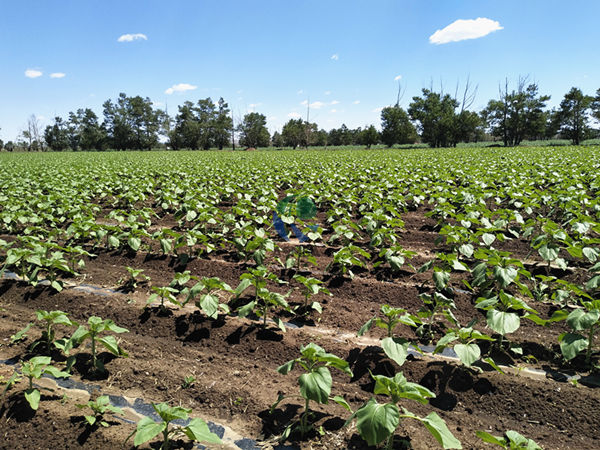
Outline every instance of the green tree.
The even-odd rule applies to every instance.
[[[247,148],[265,147],[269,145],[270,139],[270,135],[266,127],[266,116],[259,113],[253,112],[245,115],[242,121],[238,126],[238,131],[240,134],[240,143]]]
[[[228,105],[223,98],[220,98],[217,104],[217,108],[215,114],[213,129],[213,142],[216,147],[221,150],[230,142],[231,133],[233,126],[233,122]]]
[[[69,148],[69,132],[68,125],[61,117],[57,116],[54,120],[54,124],[46,127],[44,134],[44,138],[48,147],[54,151],[62,151]]]
[[[547,114],[544,109],[550,96],[540,95],[537,83],[532,83],[526,86],[526,78],[520,78],[518,84],[517,89],[510,92],[508,90],[508,81],[506,81],[504,90],[500,89],[500,100],[490,100],[482,115],[486,118],[487,124],[493,135],[502,139],[505,146],[518,146],[524,139],[537,137],[545,134],[547,119]]]
[[[564,97],[560,104],[557,114],[557,119],[559,126],[560,134],[566,138],[570,139],[574,145],[579,145],[588,131],[588,110],[593,99],[592,97],[584,95],[580,89],[573,87]]]
[[[273,134],[271,141],[273,147],[275,147],[279,148],[284,147],[284,143],[283,139],[281,135],[278,131],[275,131]]]
[[[326,147],[328,144],[328,133],[324,129],[320,129],[313,134],[313,145],[321,147]]]
[[[445,147],[456,144],[456,124],[457,122],[455,110],[459,105],[459,102],[448,94],[440,94],[427,89],[422,89],[422,97],[413,96],[413,101],[409,106],[408,112],[411,118],[419,123],[418,127],[421,134],[422,141],[427,143],[432,147]]]
[[[104,123],[110,147],[121,150],[128,149],[141,149],[148,150],[156,146],[158,142],[158,136],[164,117],[164,112],[153,109],[152,102],[149,98],[143,98],[139,96],[129,97],[121,92],[115,104],[109,99],[103,104],[104,110]]]
[[[598,121],[600,121],[600,89],[598,89],[590,104],[591,112],[592,117],[593,117]]]
[[[417,137],[415,126],[410,121],[408,114],[404,109],[397,105],[383,108],[381,112],[381,124],[382,128],[381,135],[381,140],[386,146],[391,147],[395,144],[410,144],[415,142]]]
[[[104,150],[106,142],[106,133],[103,127],[100,126],[97,116],[90,108],[78,109],[76,113],[69,112],[69,124],[67,134],[70,148],[74,150]]]
[[[281,138],[285,146],[296,148],[305,144],[306,140],[306,134],[305,123],[302,119],[298,118],[299,119],[291,119],[283,126],[281,134]]]
[[[369,150],[372,145],[376,145],[379,141],[379,134],[376,128],[371,124],[370,126],[364,129],[360,134],[360,144],[365,145]]]

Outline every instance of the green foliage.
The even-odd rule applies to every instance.
[[[119,327],[110,319],[102,319],[96,316],[90,316],[87,325],[80,325],[71,338],[74,345],[80,345],[88,339],[91,341],[92,369],[104,372],[105,368],[101,360],[97,358],[97,348],[98,344],[102,344],[105,349],[116,356],[121,356],[126,357],[127,353],[121,348],[116,338],[112,335],[108,335],[100,337],[99,335],[106,332],[121,333],[129,332],[127,329]]]
[[[338,369],[350,376],[353,375],[348,363],[344,360],[332,354],[328,353],[321,347],[312,342],[300,348],[301,357],[289,361],[278,368],[278,372],[285,375],[292,371],[298,364],[304,371],[298,379],[301,397],[305,400],[305,408],[297,427],[303,437],[314,426],[309,422],[310,412],[310,400],[314,401],[320,404],[325,404],[329,403],[332,386],[332,379],[329,367]],[[293,423],[288,426],[280,439],[284,441],[297,425]],[[342,397],[337,396],[330,398],[350,411],[349,406]],[[271,413],[285,397],[281,396],[271,408]]]
[[[347,425],[355,418],[359,435],[371,446],[386,441],[386,449],[392,449],[394,433],[402,418],[408,418],[420,421],[428,430],[442,447],[446,449],[462,449],[461,443],[451,433],[443,419],[433,412],[424,417],[420,417],[403,408],[399,408],[397,404],[403,399],[410,399],[426,405],[429,398],[435,397],[434,393],[419,384],[407,381],[403,374],[399,372],[392,378],[381,375],[373,375],[375,382],[374,394],[390,397],[390,403],[379,404],[376,399],[372,398],[364,404],[347,420]]]
[[[495,436],[483,431],[477,431],[476,435],[485,442],[499,446],[506,450],[542,450],[542,448],[534,441],[523,436],[515,431],[510,430],[505,433],[504,437]]]
[[[162,422],[155,422],[151,417],[143,417],[138,423],[135,431],[134,444],[136,447],[144,443],[152,440],[157,436],[162,434],[161,450],[168,450],[171,446],[171,442],[175,439],[186,437],[194,442],[203,442],[215,444],[221,444],[222,442],[220,438],[209,430],[208,426],[202,419],[196,418],[192,419],[186,426],[172,425],[171,422],[178,420],[188,421],[190,412],[193,410],[180,407],[170,407],[167,403],[153,404],[152,405]]]
[[[90,400],[85,404],[77,404],[76,406],[81,409],[91,409],[92,414],[83,416],[90,427],[98,424],[104,427],[108,427],[109,425],[104,418],[105,414],[109,413],[123,415],[123,410],[110,404],[109,396],[108,395],[99,396],[95,401]]]
[[[32,409],[34,410],[38,409],[41,396],[40,388],[34,387],[33,382],[34,379],[39,379],[45,374],[47,374],[57,378],[67,378],[71,376],[69,373],[61,371],[51,365],[51,358],[48,356],[36,356],[27,361],[22,361],[21,373],[28,381],[28,387],[24,392],[24,396]],[[19,381],[18,372],[15,371],[12,377],[8,382],[4,392],[5,392],[15,383]]]
[[[263,114],[252,112],[245,115],[241,123],[238,125],[237,130],[240,135],[240,144],[248,148],[265,147],[269,145],[270,135],[266,126],[266,118]]]

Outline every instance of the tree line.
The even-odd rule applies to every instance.
[[[524,140],[550,139],[557,137],[568,139],[575,145],[586,139],[598,137],[598,131],[589,125],[593,119],[600,121],[600,88],[594,96],[585,95],[579,88],[572,87],[555,109],[545,107],[551,96],[541,94],[537,83],[528,83],[526,78],[520,78],[515,87],[510,88],[507,80],[500,88],[498,98],[490,100],[481,112],[470,111],[476,92],[467,83],[461,96],[423,88],[420,96],[414,96],[407,109],[400,107],[400,95],[395,105],[383,108],[381,112],[381,132],[372,125],[351,129],[345,125],[327,131],[301,118],[292,118],[282,128],[271,135],[268,130],[266,116],[256,112],[247,113],[235,124],[228,104],[221,97],[216,103],[210,98],[183,102],[174,118],[155,106],[150,99],[121,93],[115,101],[110,99],[104,102],[102,120],[89,107],[69,113],[67,118],[55,117],[53,123],[42,130],[36,117],[32,114],[16,143],[0,141],[0,148],[10,151],[19,148],[31,151],[98,150],[148,150],[160,147],[174,149],[203,149],[233,147],[291,147],[363,145],[369,148],[377,143],[386,145],[424,143],[432,147],[456,146],[460,142],[478,142],[492,139],[500,141],[506,146],[517,146]]]

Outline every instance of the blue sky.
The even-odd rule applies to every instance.
[[[149,97],[162,108],[167,103],[170,115],[175,114],[177,105],[189,100],[224,97],[238,118],[250,110],[266,114],[271,132],[280,129],[289,118],[306,114],[306,101],[311,101],[311,119],[327,130],[345,123],[351,128],[380,123],[380,107],[395,103],[399,75],[405,92],[401,105],[407,107],[412,97],[431,85],[453,93],[457,82],[463,85],[468,77],[479,89],[473,108],[479,109],[498,94],[498,85],[507,77],[514,83],[520,74],[539,83],[540,92],[552,96],[549,106],[555,106],[573,85],[592,95],[600,86],[600,59],[598,54],[600,5],[598,0],[557,1],[553,0],[426,0],[212,1],[91,1],[82,0],[62,1],[0,0],[0,113],[0,136],[5,142],[16,137],[33,113],[44,126],[78,108],[91,107],[101,117],[103,101],[122,92]]]

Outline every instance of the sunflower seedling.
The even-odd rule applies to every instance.
[[[286,440],[296,427],[300,432],[301,436],[305,436],[313,427],[309,420],[311,414],[310,409],[310,400],[314,401],[320,404],[325,404],[329,403],[332,384],[332,378],[328,367],[333,367],[347,374],[352,377],[353,375],[348,362],[330,353],[326,353],[324,349],[312,342],[300,349],[301,357],[289,361],[278,368],[278,372],[285,375],[292,371],[297,364],[305,371],[298,379],[300,390],[300,395],[305,401],[304,411],[298,423],[294,422],[285,429],[280,438],[282,442]],[[347,409],[351,410],[346,401],[340,396],[330,398]],[[270,408],[271,414],[280,402],[287,397],[280,394],[278,399]]]
[[[91,316],[88,320],[88,326],[80,325],[71,338],[74,344],[79,345],[87,339],[91,339],[92,364],[92,368],[102,372],[106,372],[102,361],[97,358],[97,349],[98,343],[102,344],[108,351],[116,356],[121,356],[126,357],[127,353],[120,347],[116,338],[112,335],[99,337],[100,333],[110,331],[116,333],[124,333],[129,331],[127,329],[119,327],[110,319],[102,319],[96,316]]]
[[[91,409],[92,413],[91,415],[85,415],[84,417],[89,426],[93,426],[98,424],[104,427],[108,427],[109,425],[104,419],[104,415],[108,413],[123,415],[123,410],[110,404],[109,396],[105,395],[99,397],[94,401],[90,400],[85,404],[77,404],[76,406],[81,409],[85,409],[87,408]]]
[[[162,450],[169,450],[172,439],[177,439],[181,437],[186,437],[193,441],[221,444],[222,442],[218,436],[210,431],[207,424],[201,418],[194,418],[185,426],[176,425],[172,427],[171,422],[175,420],[180,420],[187,421],[192,410],[180,407],[170,407],[167,403],[153,404],[152,405],[162,422],[156,422],[150,417],[144,417],[138,422],[136,430],[127,438],[127,440],[135,433],[134,444],[136,447],[151,440],[162,433],[162,442],[160,448]]]
[[[346,426],[355,418],[357,422],[357,429],[361,437],[371,446],[386,441],[386,449],[391,450],[393,446],[394,433],[402,418],[408,418],[420,421],[434,437],[444,449],[462,449],[461,443],[453,435],[442,418],[433,411],[425,417],[420,417],[405,409],[400,409],[397,404],[402,399],[411,399],[423,404],[427,404],[429,398],[434,398],[435,394],[423,386],[416,383],[408,382],[401,371],[392,378],[381,375],[372,375],[375,381],[374,394],[389,396],[392,402],[381,404],[373,397],[362,406],[347,420]]]
[[[309,299],[314,295],[321,293],[331,296],[331,292],[326,287],[322,286],[324,282],[312,277],[305,277],[296,273],[292,278],[302,285],[301,292],[304,298],[304,302],[301,308],[306,311],[310,308],[322,314],[322,308],[319,302],[314,301],[309,304]]]
[[[38,388],[33,386],[33,379],[40,379],[45,373],[53,376],[56,378],[67,378],[71,376],[69,373],[61,371],[53,366],[50,366],[51,360],[50,356],[35,356],[28,361],[22,363],[21,371],[23,376],[28,379],[28,387],[24,392],[25,398],[33,410],[38,410],[41,394]],[[16,371],[15,372],[7,384],[5,391],[9,389],[12,385],[20,380]],[[44,388],[42,389],[46,389],[50,390],[52,389]]]
[[[477,431],[476,434],[480,439],[487,443],[494,444],[499,446],[506,450],[517,450],[521,449],[526,450],[542,450],[542,448],[534,441],[523,436],[515,431],[510,430],[505,432],[504,437],[493,436],[489,433],[482,431]]]

